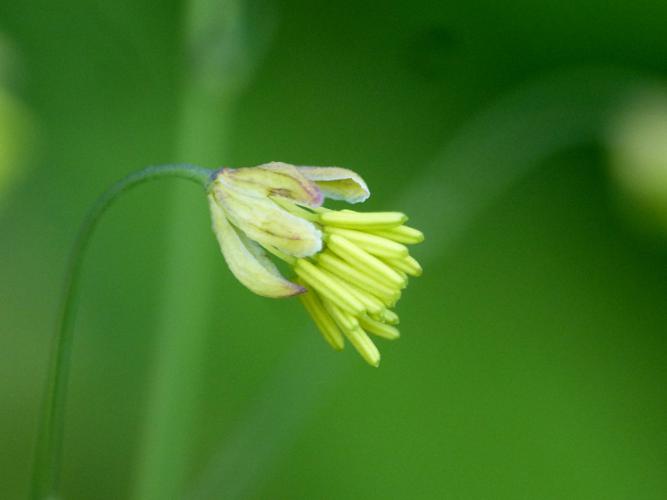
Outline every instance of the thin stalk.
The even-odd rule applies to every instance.
[[[169,217],[170,227],[165,253],[166,267],[163,274],[163,291],[157,326],[159,338],[156,345],[147,397],[147,403],[130,498],[137,500],[159,500],[182,497],[192,474],[201,430],[197,424],[201,416],[205,379],[202,367],[214,312],[212,300],[207,300],[216,282],[210,270],[215,253],[208,251],[211,235],[207,226],[192,223],[190,216],[198,210],[176,185]],[[239,98],[251,73],[257,55],[256,40],[260,31],[250,13],[249,2],[242,0],[187,0],[184,4],[183,51],[181,91],[181,114],[174,143],[176,158],[208,165],[220,165],[230,160],[230,141],[233,118]]]
[[[79,294],[79,287],[83,257],[92,235],[102,215],[120,195],[131,188],[151,180],[167,177],[178,177],[193,181],[205,188],[209,182],[212,171],[201,167],[185,164],[175,165],[152,166],[130,174],[113,185],[95,202],[82,223],[70,254],[66,273],[62,304],[52,351],[38,434],[30,497],[36,500],[53,499],[58,498],[63,447],[65,408],[72,349],[73,331]]]

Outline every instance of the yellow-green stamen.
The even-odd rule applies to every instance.
[[[304,281],[312,286],[320,293],[346,311],[354,315],[361,314],[365,309],[362,303],[352,296],[336,281],[332,279],[315,266],[304,259],[298,259],[294,267],[295,271]]]
[[[409,256],[408,248],[402,244],[376,235],[356,230],[325,226],[325,232],[329,234],[337,234],[344,237],[364,250],[373,255],[380,257],[400,259]]]
[[[339,288],[356,299],[362,304],[366,311],[371,312],[378,315],[384,308],[383,304],[376,298],[368,294],[351,283],[341,279],[340,277],[333,273],[332,273],[325,269],[319,268],[320,272],[327,276],[331,281],[336,283]]]
[[[424,241],[424,236],[422,232],[409,226],[402,225],[392,228],[375,230],[371,230],[372,234],[373,234],[404,244],[417,244]]]
[[[374,278],[382,281],[386,280],[395,286],[401,287],[405,284],[405,280],[395,271],[381,260],[358,247],[345,238],[339,235],[332,234],[327,237],[327,243],[330,249],[340,257],[348,262],[352,266]]]
[[[419,277],[422,273],[422,267],[413,257],[410,256],[399,259],[384,259],[390,266],[396,270],[401,271],[411,276]]]
[[[392,340],[399,338],[400,334],[399,330],[393,326],[391,326],[366,316],[361,316],[359,319],[360,325],[367,331],[385,339]]]
[[[344,347],[344,341],[343,336],[335,322],[327,312],[314,291],[309,291],[299,296],[307,311],[311,316],[326,341],[336,350],[342,350]],[[304,282],[300,283],[303,287]]]
[[[365,274],[360,272],[339,258],[328,251],[325,251],[316,257],[317,262],[321,265],[321,267],[330,271],[347,281],[356,285],[377,297],[389,306],[394,305],[400,296],[400,291],[384,284]]]
[[[380,358],[380,354],[373,342],[361,328],[357,319],[330,303],[325,302],[324,305],[350,342],[366,361],[373,366],[379,366]]]
[[[348,287],[350,293],[362,303],[368,312],[372,314],[379,315],[385,310],[384,304],[378,299],[365,291],[358,288],[351,284],[349,284]]]
[[[384,309],[379,315],[370,314],[370,316],[377,320],[390,325],[398,325],[400,320],[398,315],[393,311],[388,309]]]
[[[343,211],[327,211],[320,213],[320,220],[322,224],[342,227],[347,228],[374,229],[391,228],[400,225],[407,221],[407,216],[399,212],[378,212],[364,213],[345,210]]]
[[[319,216],[315,213],[309,211],[299,206],[294,203],[279,197],[270,197],[273,201],[292,214],[312,222],[319,222]]]

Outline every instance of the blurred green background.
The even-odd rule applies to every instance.
[[[388,1],[377,3],[277,0],[0,1],[0,499],[21,499],[27,496],[33,443],[68,249],[87,207],[106,186],[126,173],[148,165],[188,161],[208,166],[246,166],[276,160],[305,165],[341,165],[361,172],[374,193],[366,208],[405,210],[428,239],[413,252],[426,269],[423,277],[413,280],[400,305],[402,339],[381,345],[382,367],[371,370],[349,347],[341,354],[329,350],[296,300],[275,301],[254,296],[231,277],[210,230],[206,203],[197,187],[175,180],[157,181],[128,194],[105,216],[86,257],[67,413],[63,494],[67,499],[522,498],[667,498],[667,41],[667,4],[661,1],[493,2]]]

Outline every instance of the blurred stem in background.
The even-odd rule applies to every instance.
[[[657,233],[664,239],[667,235],[667,88],[663,85],[646,85],[629,98],[609,127],[610,162],[619,204],[623,214],[628,221],[647,234]]]
[[[3,209],[7,195],[24,173],[25,167],[30,164],[32,153],[36,148],[36,126],[32,113],[12,89],[13,60],[17,58],[8,40],[0,32],[0,211]]]
[[[208,226],[195,223],[208,215],[201,198],[192,196],[185,186],[174,186],[171,203],[167,204],[170,211],[162,303],[158,311],[157,349],[140,452],[134,495],[137,500],[160,500],[182,496],[193,459],[193,432],[199,407],[198,393],[202,383],[200,367],[206,345],[213,279],[206,257],[208,245],[215,246]],[[248,2],[237,0],[193,0],[186,3],[186,24],[183,37],[185,62],[183,68],[181,121],[178,128],[176,157],[207,166],[217,166],[228,156],[229,130],[234,106],[265,40],[262,30],[255,25],[249,28]]]
[[[71,360],[73,332],[79,293],[79,285],[84,255],[94,231],[102,215],[119,196],[131,188],[151,180],[167,177],[180,177],[196,182],[204,188],[208,183],[212,171],[191,165],[165,165],[154,167],[148,167],[125,177],[116,183],[99,198],[90,210],[82,224],[72,249],[66,275],[62,308],[58,326],[52,349],[47,384],[38,433],[32,482],[32,498],[39,500],[55,498],[59,497],[59,491],[65,418],[65,408]]]

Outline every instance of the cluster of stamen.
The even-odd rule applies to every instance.
[[[410,256],[406,245],[420,243],[424,238],[421,232],[404,224],[408,217],[398,212],[378,212],[364,213],[347,210],[338,211],[321,208],[310,211],[288,202],[279,202],[285,209],[311,221],[321,228],[324,241],[323,250],[312,257],[295,259],[280,255],[292,265],[297,276],[298,283],[309,290],[299,297],[326,341],[336,350],[343,350],[345,337],[370,365],[379,366],[380,353],[368,334],[391,340],[399,338],[399,317],[392,309],[401,296],[401,290],[407,286],[409,276],[420,276],[422,269],[418,262]]]

